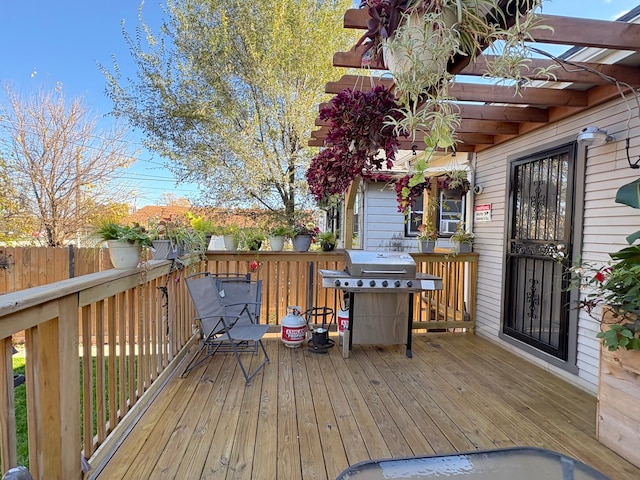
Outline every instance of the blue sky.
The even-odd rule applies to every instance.
[[[0,84],[9,83],[25,94],[36,89],[62,83],[67,98],[82,97],[96,115],[106,115],[111,109],[111,104],[104,92],[105,80],[97,64],[111,65],[111,56],[115,55],[124,72],[134,75],[129,54],[122,33],[122,20],[130,33],[138,23],[138,0],[81,1],[77,0],[0,0]],[[139,193],[134,200],[136,207],[159,203],[160,195],[165,191],[180,196],[189,196],[198,193],[195,185],[175,185],[175,179],[163,166],[163,160],[153,156],[152,152],[142,151],[135,166],[125,173],[123,181],[136,185]],[[638,5],[640,0],[554,0],[545,2],[542,12],[550,14],[613,20]],[[143,8],[145,21],[156,26],[162,15],[160,0],[147,0]],[[142,148],[134,142],[131,150]]]

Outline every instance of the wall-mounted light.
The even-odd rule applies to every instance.
[[[614,137],[610,135],[606,131],[594,126],[590,126],[584,128],[578,133],[577,140],[580,143],[587,146],[600,146],[605,144],[610,141],[614,141]]]

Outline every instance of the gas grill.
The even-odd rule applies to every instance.
[[[428,290],[437,290],[442,289],[442,280],[438,277],[426,274],[416,273],[416,263],[409,254],[392,252],[375,252],[347,250],[345,253],[347,257],[345,270],[340,271],[334,270],[319,270],[322,277],[322,286],[326,288],[339,288],[345,291],[356,292],[364,291],[393,293]]]
[[[343,356],[347,358],[353,344],[399,344],[406,343],[406,354],[411,359],[411,326],[413,318],[413,294],[423,290],[442,290],[442,278],[417,272],[416,263],[409,254],[400,252],[378,252],[359,250],[345,250],[345,270],[320,270],[323,287],[340,289],[349,295],[349,327],[345,334],[343,348]]]

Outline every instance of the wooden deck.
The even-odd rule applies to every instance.
[[[423,455],[517,446],[535,446],[562,452],[591,465],[615,480],[640,478],[640,471],[595,440],[596,398],[477,336],[461,334],[414,334],[413,359],[406,358],[403,346],[355,346],[350,358],[344,360],[336,346],[326,355],[313,354],[307,348],[287,349],[274,335],[266,341],[271,361],[247,388],[232,355],[216,356],[190,373],[187,378],[173,377],[97,478],[101,479],[333,479],[347,466],[367,459]]]

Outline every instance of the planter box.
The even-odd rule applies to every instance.
[[[436,240],[418,240],[418,249],[419,253],[433,253],[436,244]]]
[[[597,426],[596,435],[599,441],[635,465],[640,467],[640,351],[618,350],[613,352],[601,347],[600,358],[597,411]]]
[[[471,253],[472,251],[472,244],[470,243],[455,241],[451,241],[453,248],[454,252],[457,253]]]

